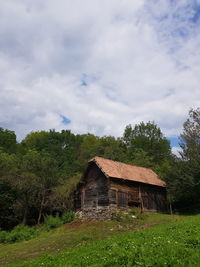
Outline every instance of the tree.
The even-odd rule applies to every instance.
[[[100,156],[113,160],[124,162],[126,159],[126,148],[123,143],[121,139],[119,138],[116,139],[115,137],[111,136],[104,136],[99,139],[99,147],[97,150],[97,155]]]
[[[199,196],[200,192],[200,108],[195,109],[190,109],[188,119],[184,122],[183,127],[183,131],[180,137],[180,144],[181,150],[179,158],[174,156],[174,158],[171,164],[171,168],[167,180],[169,191],[176,206],[180,208],[186,208],[194,206],[200,204]]]
[[[0,151],[0,228],[7,229],[11,227],[12,227],[18,223],[18,221],[14,214],[13,209],[13,204],[16,202],[17,196],[16,192],[12,186],[10,182],[10,179],[15,175],[16,171],[15,159],[15,155],[11,155]]]
[[[195,109],[197,110],[191,109],[189,112],[189,118],[184,122],[183,127],[183,132],[180,137],[180,146],[182,149],[181,155],[183,160],[188,160],[193,162],[199,162],[200,156],[200,108]]]
[[[77,161],[80,152],[80,148],[82,141],[83,137],[79,135],[75,135],[68,130],[62,130],[61,132],[57,132],[54,130],[50,130],[49,132],[43,131],[37,132],[33,132],[27,135],[25,139],[21,143],[28,149],[34,150],[39,152],[48,153],[50,157],[56,160],[58,164],[60,175],[68,176],[69,177],[78,171],[80,167]]]
[[[96,156],[97,154],[98,149],[100,145],[99,137],[96,136],[92,134],[85,134],[84,136],[83,134],[82,144],[81,142],[79,158],[78,160],[83,169],[84,168],[88,160]]]
[[[152,167],[157,169],[161,169],[160,167],[169,160],[171,153],[170,145],[168,140],[164,136],[159,127],[153,122],[148,122],[146,123],[142,122],[133,127],[130,125],[126,126],[123,137],[122,139],[127,149],[128,158],[130,163],[139,162],[140,166],[148,167]]]
[[[191,200],[189,201],[195,202],[199,201],[200,187],[200,108],[195,109],[191,109],[189,112],[189,118],[184,122],[183,127],[183,132],[180,137],[180,147],[182,148],[181,155],[183,163],[182,174],[185,179],[184,184],[185,197]]]
[[[0,127],[0,150],[2,150],[4,152],[8,153],[12,153],[16,152],[17,145],[16,136],[14,132],[15,131],[6,130],[8,129],[4,130],[4,129]]]
[[[22,224],[27,224],[28,214],[29,216],[30,211],[35,205],[37,197],[36,197],[38,190],[37,177],[33,171],[28,168],[27,155],[27,154],[25,155],[24,155],[20,158],[18,158],[16,163],[18,167],[15,173],[10,179],[10,183],[16,192],[17,196],[16,202],[14,203],[13,207],[16,217],[21,217],[21,220]],[[27,153],[29,154],[30,152]]]
[[[31,150],[33,151],[28,151],[30,152],[25,155],[26,166],[26,170],[34,175],[37,190],[36,199],[36,203],[38,212],[38,216],[37,223],[40,224],[43,214],[44,210],[47,206],[48,205],[49,197],[52,191],[55,187],[59,185],[58,165],[56,161],[50,157],[48,153],[40,153],[37,151]]]
[[[82,176],[82,173],[76,173],[76,174],[69,178],[64,180],[57,186],[52,190],[50,195],[49,198],[49,209],[51,213],[62,213],[68,210],[72,210],[74,207],[74,191],[76,188],[76,187]]]

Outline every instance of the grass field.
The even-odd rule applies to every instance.
[[[76,222],[65,225],[53,231],[43,233],[38,237],[31,240],[13,244],[0,246],[0,262],[1,266],[11,263],[7,266],[187,266],[200,266],[200,265],[190,265],[189,257],[193,263],[198,259],[200,239],[197,229],[200,227],[200,216],[189,217],[183,219],[179,216],[174,216],[159,214],[151,214],[142,218],[129,221],[83,222],[85,223]],[[31,262],[22,263],[22,262],[31,260],[37,258]],[[48,254],[56,254],[54,255],[46,255]]]

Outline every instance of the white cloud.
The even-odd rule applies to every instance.
[[[77,1],[44,1],[40,0],[30,1],[21,0],[16,3],[10,0],[1,3],[0,46],[0,126],[15,130],[19,138],[23,138],[30,131],[54,128],[60,130],[67,127],[78,133],[92,132],[99,135],[121,135],[126,124],[143,121],[153,120],[159,125],[167,136],[175,136],[179,134],[190,107],[196,107],[200,105],[200,70],[199,66],[200,56],[199,52],[200,34],[197,29],[199,25],[197,7],[195,3],[189,5],[186,1],[139,0],[137,1],[123,0],[97,1],[93,0]],[[62,124],[61,114],[70,119],[71,123],[67,125]]]
[[[180,147],[172,147],[172,153],[178,157],[180,157],[180,153],[181,151]]]

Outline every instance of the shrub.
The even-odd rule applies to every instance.
[[[1,231],[0,229],[0,243],[5,243],[6,239],[7,233],[6,231]]]
[[[49,231],[50,230],[54,228],[56,228],[62,225],[63,223],[61,219],[57,214],[56,217],[55,217],[51,215],[50,215],[46,217],[44,223],[45,228]]]
[[[63,214],[61,218],[63,223],[66,224],[64,223],[69,223],[73,221],[74,221],[75,217],[75,213],[72,211],[68,211],[64,213]]]
[[[127,211],[119,210],[114,210],[116,211],[112,211],[111,218],[112,220],[126,223],[127,221],[127,223],[133,221],[133,218],[131,216],[133,215],[130,215]]]
[[[21,241],[26,240],[28,240],[36,236],[37,234],[37,232],[35,228],[26,226],[24,225],[18,225],[8,234],[7,238],[7,242],[9,243]]]
[[[35,228],[26,226],[24,225],[17,225],[12,231],[8,232],[4,231],[0,231],[0,242],[3,243],[10,243],[17,242],[25,240],[28,240],[36,236],[37,234],[37,232]]]

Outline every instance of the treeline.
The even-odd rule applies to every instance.
[[[32,132],[25,137],[21,142],[17,142],[15,132],[0,128],[0,228],[8,229],[20,223],[33,225],[42,223],[46,215],[53,214],[61,214],[68,210],[73,209],[73,192],[83,172],[88,160],[95,156],[100,156],[114,160],[145,167],[150,167],[158,173],[160,177],[168,182],[168,188],[170,200],[174,203],[180,206],[189,201],[192,205],[198,198],[198,192],[200,185],[200,161],[200,109],[189,111],[189,118],[184,124],[184,129],[180,140],[182,151],[181,157],[179,158],[172,154],[169,142],[164,136],[159,127],[153,122],[141,123],[134,126],[128,125],[125,129],[122,137],[118,138],[111,136],[98,137],[92,134],[74,134],[69,130],[64,130],[60,132],[53,130],[48,131]]]
[[[171,202],[174,203],[174,207],[179,210],[189,212],[200,212],[200,108],[195,109],[190,109],[188,119],[184,122],[182,134],[180,136],[180,157],[173,157],[171,163],[169,171],[166,177],[166,179],[168,186],[168,197]]]

